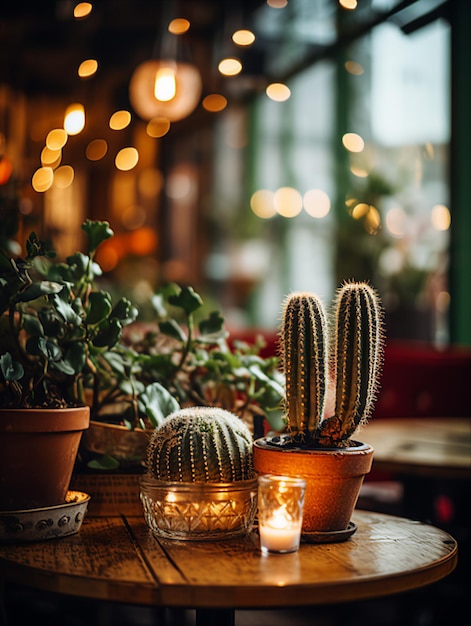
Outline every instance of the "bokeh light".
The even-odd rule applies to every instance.
[[[361,152],[364,148],[364,141],[361,136],[355,133],[345,133],[342,138],[342,142],[345,148],[350,151],[356,153]]]
[[[226,76],[233,76],[237,75],[241,72],[242,68],[242,64],[239,59],[232,57],[226,58],[220,61],[218,65],[218,69],[220,73]]]
[[[106,155],[108,150],[108,146],[107,142],[103,139],[95,139],[90,141],[86,149],[86,157],[91,161],[97,161],[101,159]]]
[[[282,83],[273,83],[268,85],[266,89],[266,93],[269,98],[275,101],[280,102],[286,101],[290,96],[291,92],[288,86]]]
[[[276,210],[274,200],[274,194],[271,190],[261,189],[253,193],[250,200],[250,206],[255,215],[263,219],[269,219],[276,215]]]
[[[67,141],[68,136],[64,129],[52,129],[48,134],[46,138],[46,146],[51,150],[59,150],[64,147]]]
[[[255,40],[255,36],[253,32],[245,29],[241,29],[234,32],[232,36],[232,39],[236,45],[243,46],[249,46],[253,44]]]
[[[165,118],[159,117],[155,117],[149,121],[146,127],[146,131],[149,136],[155,138],[159,138],[165,136],[169,132],[171,125],[169,120]]]
[[[168,27],[169,32],[175,35],[180,35],[188,31],[190,27],[190,21],[185,18],[173,18]]]
[[[204,109],[210,112],[217,112],[221,111],[226,108],[227,104],[227,99],[223,95],[214,93],[216,94],[210,94],[205,97],[202,102],[202,105]]]
[[[78,19],[82,19],[88,16],[91,12],[93,7],[91,3],[85,2],[80,2],[74,7],[74,11],[73,13],[75,18]]]
[[[73,169],[70,165],[65,165],[60,167],[55,171],[54,176],[54,186],[59,188],[64,189],[70,186],[74,179],[75,173]]]
[[[125,128],[130,125],[131,119],[131,113],[127,110],[121,110],[114,112],[111,116],[109,120],[109,127],[113,130],[121,130]]]
[[[32,179],[32,186],[35,191],[40,192],[44,192],[48,190],[53,184],[54,176],[52,168],[48,167],[41,167],[34,172]]]
[[[434,228],[439,231],[445,231],[449,229],[451,224],[451,215],[448,207],[443,204],[437,204],[432,208],[431,217],[431,221]]]
[[[87,59],[81,63],[78,69],[78,73],[79,77],[83,78],[87,78],[93,76],[97,72],[98,66],[98,62],[94,59]]]
[[[283,217],[290,218],[297,216],[301,211],[303,207],[303,202],[301,194],[297,189],[290,187],[283,187],[276,190],[274,196],[274,203],[277,213]]]
[[[323,218],[329,213],[331,206],[331,202],[327,193],[319,189],[310,189],[303,195],[303,202],[304,210],[311,216],[315,218]]]
[[[139,155],[137,149],[133,147],[127,147],[120,150],[117,154],[115,158],[115,164],[117,168],[122,171],[128,171],[134,168],[137,164],[139,159]]]

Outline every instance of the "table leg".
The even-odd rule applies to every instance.
[[[196,626],[235,626],[235,609],[200,609],[202,608],[196,610]]]

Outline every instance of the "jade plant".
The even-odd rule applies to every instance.
[[[138,427],[151,433],[153,428],[161,425],[170,414],[183,407],[194,406],[215,406],[235,413],[239,420],[249,424],[254,433],[263,433],[264,420],[279,421],[281,416],[280,404],[284,393],[277,357],[262,358],[259,353],[262,346],[261,339],[252,344],[229,340],[229,334],[224,327],[224,319],[218,310],[203,314],[204,304],[200,295],[190,286],[180,286],[172,283],[161,287],[152,299],[156,317],[148,322],[137,321],[123,329],[122,341],[105,353],[97,355],[97,366],[101,393],[93,393],[92,417],[94,421],[123,425],[132,430]],[[116,469],[120,464],[111,454],[97,455],[87,450],[85,445],[82,456],[89,467],[104,470]]]
[[[275,425],[281,416],[280,405],[284,395],[283,378],[279,371],[277,356],[265,357],[260,356],[260,350],[263,345],[261,338],[252,344],[231,339],[222,315],[217,309],[205,314],[203,298],[191,287],[172,283],[159,289],[153,299],[156,323],[145,326],[138,324],[130,325],[124,334],[124,343],[138,354],[139,368],[137,379],[147,387],[150,383],[155,382],[168,391],[181,407],[192,406],[215,406],[228,410],[247,422],[267,420]],[[153,424],[162,420],[160,412]]]
[[[247,426],[235,415],[228,411],[215,407],[190,407],[179,410],[168,416],[162,424],[154,430],[148,447],[147,460],[147,468],[151,477],[158,480],[184,482],[232,482],[250,479],[254,477],[252,450],[252,436]]]
[[[87,404],[87,388],[98,397],[100,390],[100,364],[108,359],[121,358],[120,353],[113,355],[113,351],[120,340],[123,327],[136,319],[137,310],[126,297],[113,304],[111,294],[96,287],[96,278],[101,275],[101,270],[95,259],[96,252],[101,243],[114,235],[107,222],[86,220],[82,226],[87,242],[87,253],[77,252],[67,258],[65,262],[56,262],[55,253],[32,232],[27,239],[25,258],[11,256],[7,250],[0,250],[0,408],[57,408]],[[120,367],[126,367],[122,358]]]
[[[375,290],[366,283],[347,282],[338,291],[330,320],[318,296],[312,293],[292,293],[285,300],[283,310],[283,320],[280,338],[283,365],[286,381],[286,394],[285,405],[288,434],[275,439],[273,443],[286,446],[300,445],[307,447],[346,447],[361,424],[366,422],[371,415],[376,395],[382,361],[382,309]],[[333,415],[329,415],[327,404],[329,394],[334,397]],[[329,345],[330,331],[334,337]]]

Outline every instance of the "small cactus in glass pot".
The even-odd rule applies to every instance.
[[[148,447],[147,460],[147,472],[140,480],[141,490],[140,495],[143,505],[146,522],[153,532],[160,536],[185,540],[201,540],[233,537],[248,532],[252,526],[257,504],[257,480],[253,466],[253,440],[250,430],[235,414],[217,407],[198,406],[178,410],[170,415],[155,429]]]

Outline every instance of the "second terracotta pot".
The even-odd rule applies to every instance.
[[[371,469],[374,451],[370,445],[357,442],[351,447],[340,449],[322,449],[308,450],[299,448],[291,449],[277,448],[268,444],[269,438],[262,438],[254,441],[254,467],[257,474],[271,474],[291,476],[300,476],[306,479],[306,489],[302,531],[308,533],[342,531],[348,528],[364,477]]]

